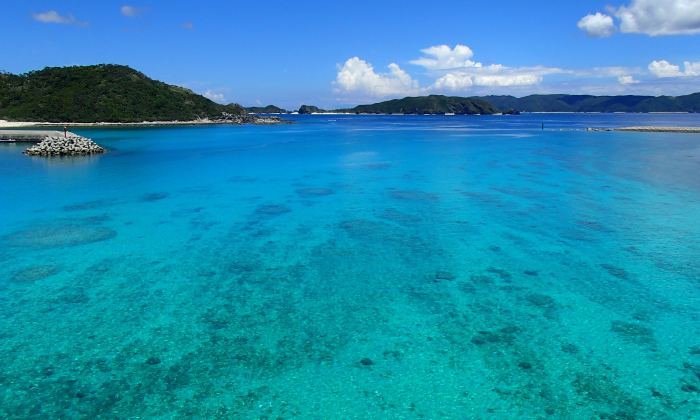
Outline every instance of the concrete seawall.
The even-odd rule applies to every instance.
[[[63,137],[65,133],[54,130],[0,130],[0,142],[41,142],[48,136]]]

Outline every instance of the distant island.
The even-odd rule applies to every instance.
[[[519,98],[511,96],[484,96],[479,98],[501,109],[513,108],[523,112],[593,112],[604,113],[623,112],[627,113],[634,112],[644,113],[649,112],[700,112],[700,93],[674,97],[670,96],[636,96],[632,95],[616,96],[568,95],[559,94],[545,95],[532,95]]]
[[[102,64],[89,66],[49,67],[19,75],[4,72],[0,73],[0,118],[12,121],[25,121],[59,123],[119,123],[208,121],[223,123],[278,123],[284,120],[252,116],[239,104],[222,105],[182,87],[167,84],[150,78],[135,70],[123,65]]]
[[[615,96],[569,95],[562,94],[542,95],[532,95],[520,98],[509,96],[451,97],[440,95],[433,95],[390,100],[368,105],[360,105],[355,107],[325,111],[314,106],[302,105],[297,114],[326,113],[369,114],[433,114],[480,115],[503,114],[516,115],[522,112],[576,112],[605,113],[621,112],[629,113],[664,112],[700,112],[700,92],[688,95],[674,97],[668,96],[637,96],[633,95]]]
[[[310,105],[301,105],[298,110],[293,112],[271,105],[263,108],[259,107],[244,108],[249,112],[260,113],[295,113],[299,114],[334,113],[357,114],[428,114],[487,115],[501,113],[496,107],[481,99],[475,98],[449,97],[441,95],[431,95],[422,97],[408,97],[401,99],[396,99],[368,105],[360,105],[353,108],[326,110]],[[514,110],[509,110],[514,114],[519,113]]]
[[[408,97],[401,99],[396,99],[368,105],[362,105],[349,109],[341,109],[333,112],[338,112],[368,114],[444,114],[467,115],[488,115],[500,113],[500,110],[491,104],[483,100],[475,98],[451,97],[440,95],[430,95],[419,97]]]

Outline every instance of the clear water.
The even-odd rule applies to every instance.
[[[228,126],[177,128],[73,129],[110,150],[102,156],[52,159],[26,157],[19,146],[0,145],[0,419],[489,419],[493,418],[622,419],[700,419],[700,135],[574,131],[588,126],[700,125],[700,115],[529,115],[515,117],[405,116],[295,116],[303,124],[283,126]]]

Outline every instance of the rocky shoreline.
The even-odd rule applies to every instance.
[[[69,122],[54,123],[50,122],[13,122],[0,120],[0,127],[8,128],[21,127],[57,127],[61,128],[65,126],[78,127],[107,127],[152,126],[206,125],[223,124],[234,124],[238,125],[247,124],[267,125],[288,124],[296,124],[296,122],[273,116],[263,116],[247,114],[241,115],[235,115],[224,112],[219,116],[211,118],[205,118],[189,121],[148,121],[124,123],[122,122],[99,122],[91,123]]]
[[[48,136],[42,141],[36,145],[26,149],[23,153],[30,156],[51,156],[74,155],[89,155],[103,153],[107,151],[95,143],[90,139],[71,133],[67,133],[67,135],[61,136]]]
[[[215,118],[202,120],[203,123],[224,124],[266,124],[264,125],[273,124],[293,124],[293,121],[285,120],[279,117],[269,116],[263,116],[247,114],[235,115],[224,112],[222,112],[221,115]]]

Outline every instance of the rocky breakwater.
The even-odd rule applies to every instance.
[[[213,123],[232,124],[293,124],[294,122],[277,117],[271,116],[262,116],[246,114],[242,114],[236,115],[224,112],[222,112],[220,116],[210,119],[209,122]]]
[[[106,152],[106,150],[95,143],[90,139],[82,137],[69,132],[67,136],[61,135],[48,136],[42,141],[36,145],[26,149],[23,153],[30,156],[50,156],[73,155],[78,155],[97,154]]]

